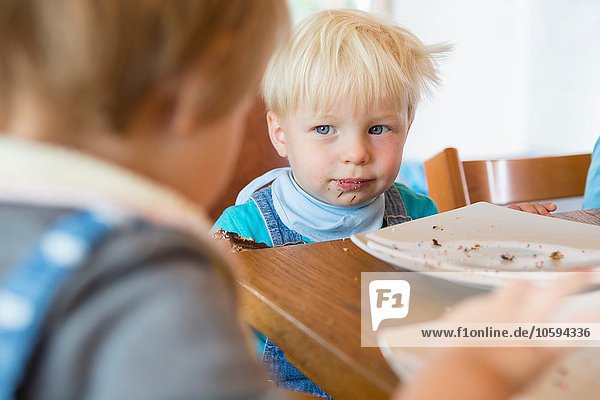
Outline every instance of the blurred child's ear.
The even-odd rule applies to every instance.
[[[135,130],[144,134],[155,134],[163,136],[184,137],[198,134],[200,122],[198,115],[197,98],[198,91],[202,90],[202,86],[204,77],[200,72],[188,71],[181,74],[177,79],[173,79],[163,83],[151,90],[144,100],[138,110],[141,115],[137,115],[138,125],[140,120],[144,128]]]
[[[266,116],[268,125],[269,135],[271,141],[278,154],[282,157],[287,157],[287,152],[285,138],[285,134],[281,125],[279,117],[271,111],[269,111]]]
[[[204,77],[200,72],[196,73],[187,71],[178,81],[174,92],[171,90],[165,90],[165,99],[166,110],[171,112],[164,115],[168,120],[168,124],[172,133],[178,135],[193,135],[197,134],[199,126],[199,120],[197,99],[197,95],[203,86]]]
[[[186,131],[190,124],[193,114],[187,115],[182,110],[184,104],[181,86],[176,80],[151,88],[137,106],[132,115],[128,124],[125,129],[127,136],[150,136],[163,137],[181,133]]]

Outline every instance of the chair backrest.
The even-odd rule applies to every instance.
[[[262,98],[258,97],[257,98],[247,117],[240,154],[236,163],[233,175],[230,179],[226,190],[216,202],[214,207],[209,212],[210,216],[214,219],[218,218],[226,207],[234,205],[235,200],[239,191],[255,178],[272,169],[289,165],[286,159],[279,156],[273,147],[269,139],[265,108]]]
[[[440,211],[445,211],[482,201],[502,205],[527,201],[534,201],[582,196],[584,192],[587,172],[591,161],[591,154],[498,160],[461,161],[457,149],[447,148],[424,163],[430,195],[438,205]]]

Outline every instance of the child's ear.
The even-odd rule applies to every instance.
[[[131,133],[148,137],[153,136],[157,138],[175,137],[186,137],[198,132],[198,126],[193,99],[193,90],[198,90],[198,82],[192,80],[191,74],[186,74],[179,79],[161,83],[150,90],[140,103],[132,120],[127,128]]]
[[[285,134],[281,125],[279,117],[271,111],[269,111],[266,116],[267,120],[269,135],[271,141],[278,154],[282,157],[286,157],[287,155],[286,145],[285,138]]]

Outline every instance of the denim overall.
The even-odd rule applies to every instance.
[[[328,399],[333,399],[286,359],[284,352],[267,337],[262,358],[263,363],[269,371],[270,375],[275,381],[278,387],[283,389],[307,393],[313,396]],[[305,243],[300,234],[290,229],[284,225],[275,210],[272,199],[271,189],[269,185],[253,194],[251,198],[255,201],[268,229],[274,247],[284,246]],[[385,191],[385,206],[383,227],[394,225],[409,221],[413,219],[407,215],[403,200],[397,188],[393,185]]]
[[[30,358],[38,341],[39,332],[51,305],[65,280],[87,259],[89,254],[99,242],[121,222],[104,214],[83,210],[71,213],[58,219],[50,228],[42,234],[33,248],[22,261],[12,267],[0,282],[0,400],[11,400],[15,398],[16,392],[24,376]]]

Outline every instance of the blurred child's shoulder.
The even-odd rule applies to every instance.
[[[244,238],[251,239],[255,241],[264,243],[271,247],[272,243],[267,227],[260,211],[254,200],[251,199],[242,204],[231,206],[224,210],[213,226],[212,231],[221,229],[228,232],[233,232]]]
[[[418,193],[401,183],[394,182],[394,185],[400,193],[405,205],[408,215],[414,219],[420,218],[436,214],[439,212],[435,202],[429,197],[423,194]]]

